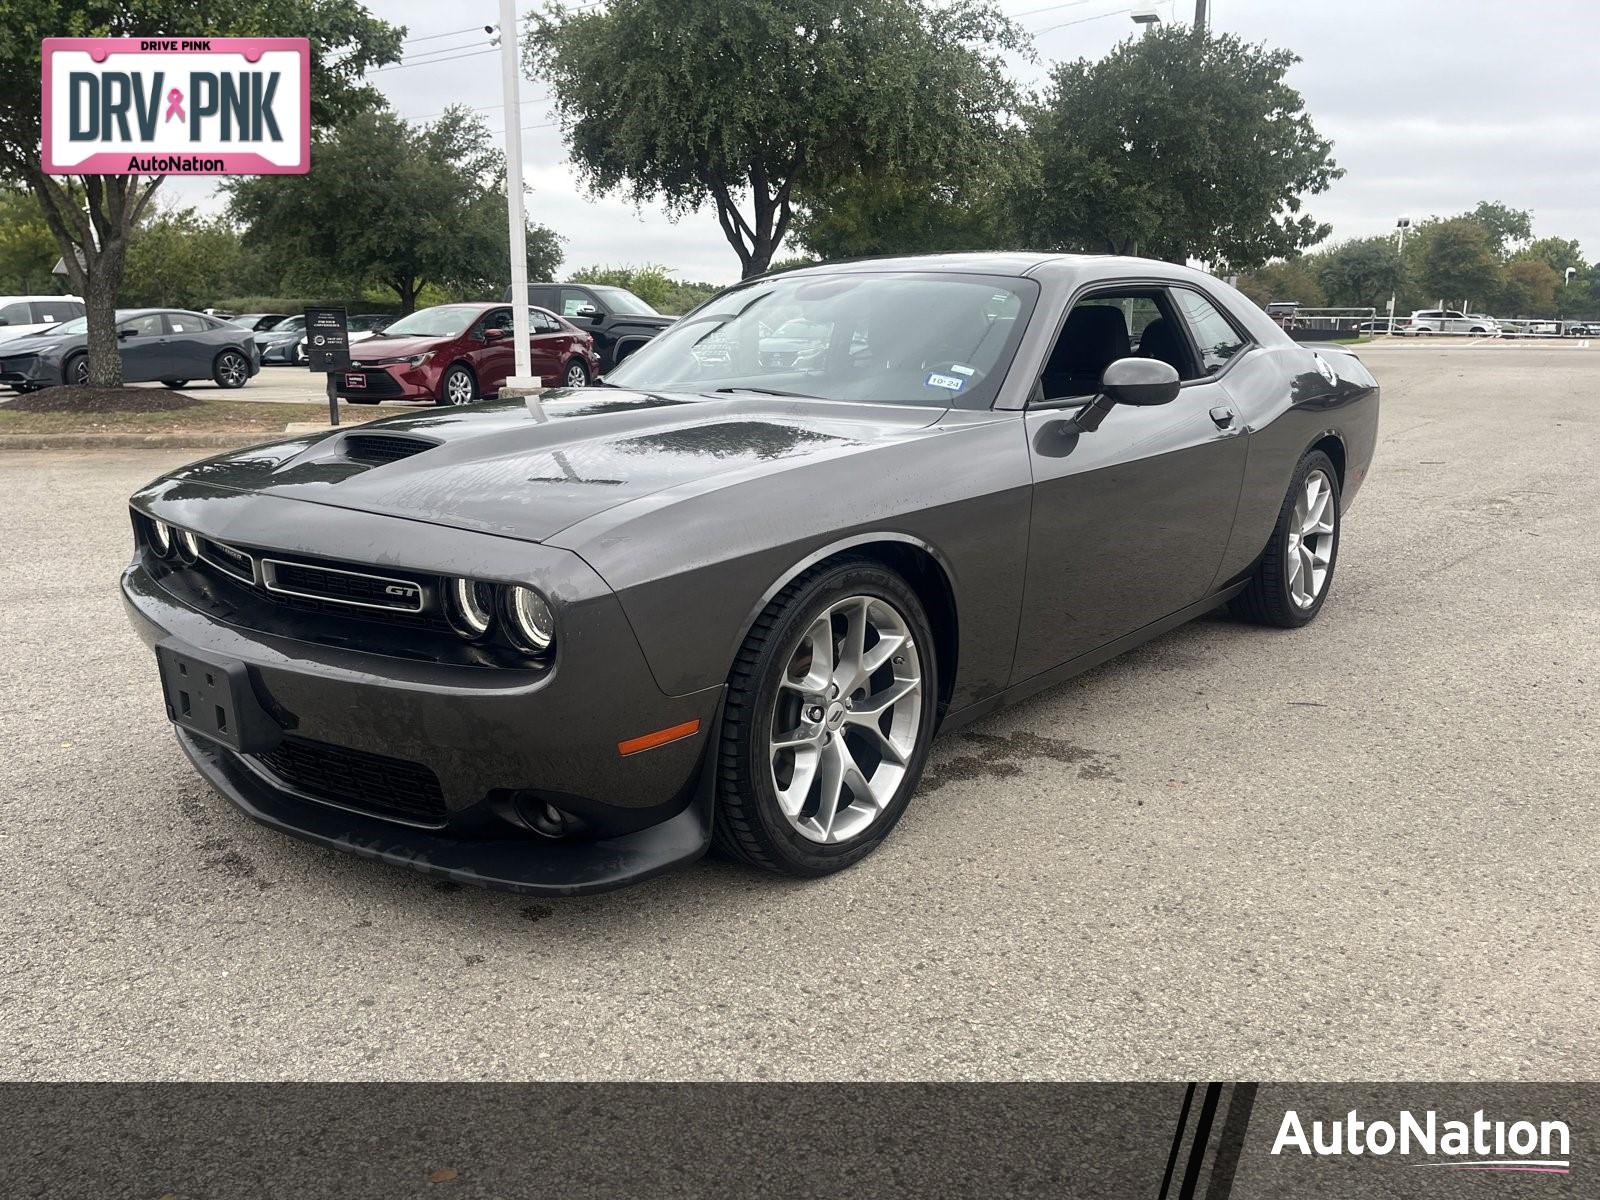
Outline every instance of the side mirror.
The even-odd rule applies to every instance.
[[[1178,373],[1169,363],[1155,359],[1130,357],[1114,361],[1104,371],[1101,381],[1101,393],[1108,399],[1117,404],[1136,406],[1155,406],[1169,403],[1178,397],[1180,384]]]
[[[117,331],[117,336],[119,340],[123,340],[137,336],[137,331],[131,328],[124,328]]]
[[[486,329],[484,333],[486,341],[497,341],[505,339],[509,336],[509,332],[502,328],[497,327]]]
[[[596,318],[600,316],[599,310],[591,305],[585,305],[575,311],[574,316],[585,318]]]

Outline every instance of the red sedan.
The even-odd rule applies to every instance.
[[[424,308],[395,322],[382,332],[351,347],[351,368],[336,374],[338,395],[349,402],[371,404],[386,400],[420,401],[446,405],[470,404],[482,397],[495,395],[514,370],[513,315],[509,304],[463,303]],[[529,307],[531,371],[546,386],[585,386],[599,374],[599,364],[591,335],[545,309]]]

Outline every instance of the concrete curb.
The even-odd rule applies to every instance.
[[[285,436],[282,432],[260,431],[247,434],[235,433],[185,433],[181,432],[146,434],[112,433],[0,434],[0,452],[8,450],[77,449],[228,449],[244,447],[279,439]]]

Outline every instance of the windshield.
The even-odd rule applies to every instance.
[[[59,323],[42,332],[42,334],[51,336],[60,335],[73,335],[87,332],[87,317],[79,317]]]
[[[483,311],[477,307],[455,306],[438,306],[415,312],[398,320],[384,330],[385,335],[392,336],[454,337],[461,335]]]
[[[641,390],[736,391],[771,392],[817,399],[985,408],[992,402],[1039,290],[1033,280],[947,273],[852,273],[832,275],[779,276],[742,286],[715,297],[650,342],[605,376],[608,384]]]
[[[590,289],[595,292],[612,311],[627,315],[660,315],[654,308],[640,298],[625,289],[609,286],[594,286]]]
[[[303,315],[289,317],[278,323],[266,332],[274,335],[304,332],[305,320]]]

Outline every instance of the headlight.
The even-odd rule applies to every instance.
[[[493,619],[494,593],[490,584],[463,578],[458,578],[451,581],[447,589],[446,606],[451,622],[462,636],[470,638],[480,637],[488,632]]]
[[[552,644],[555,630],[553,614],[545,598],[532,589],[512,584],[506,590],[506,607],[509,626],[514,639],[526,648],[538,653],[547,650]]]
[[[179,555],[182,560],[193,562],[198,558],[199,550],[199,541],[195,534],[188,530],[178,529],[176,533]]]
[[[151,547],[158,556],[167,557],[173,549],[173,532],[171,526],[162,521],[151,519],[148,523]]]

